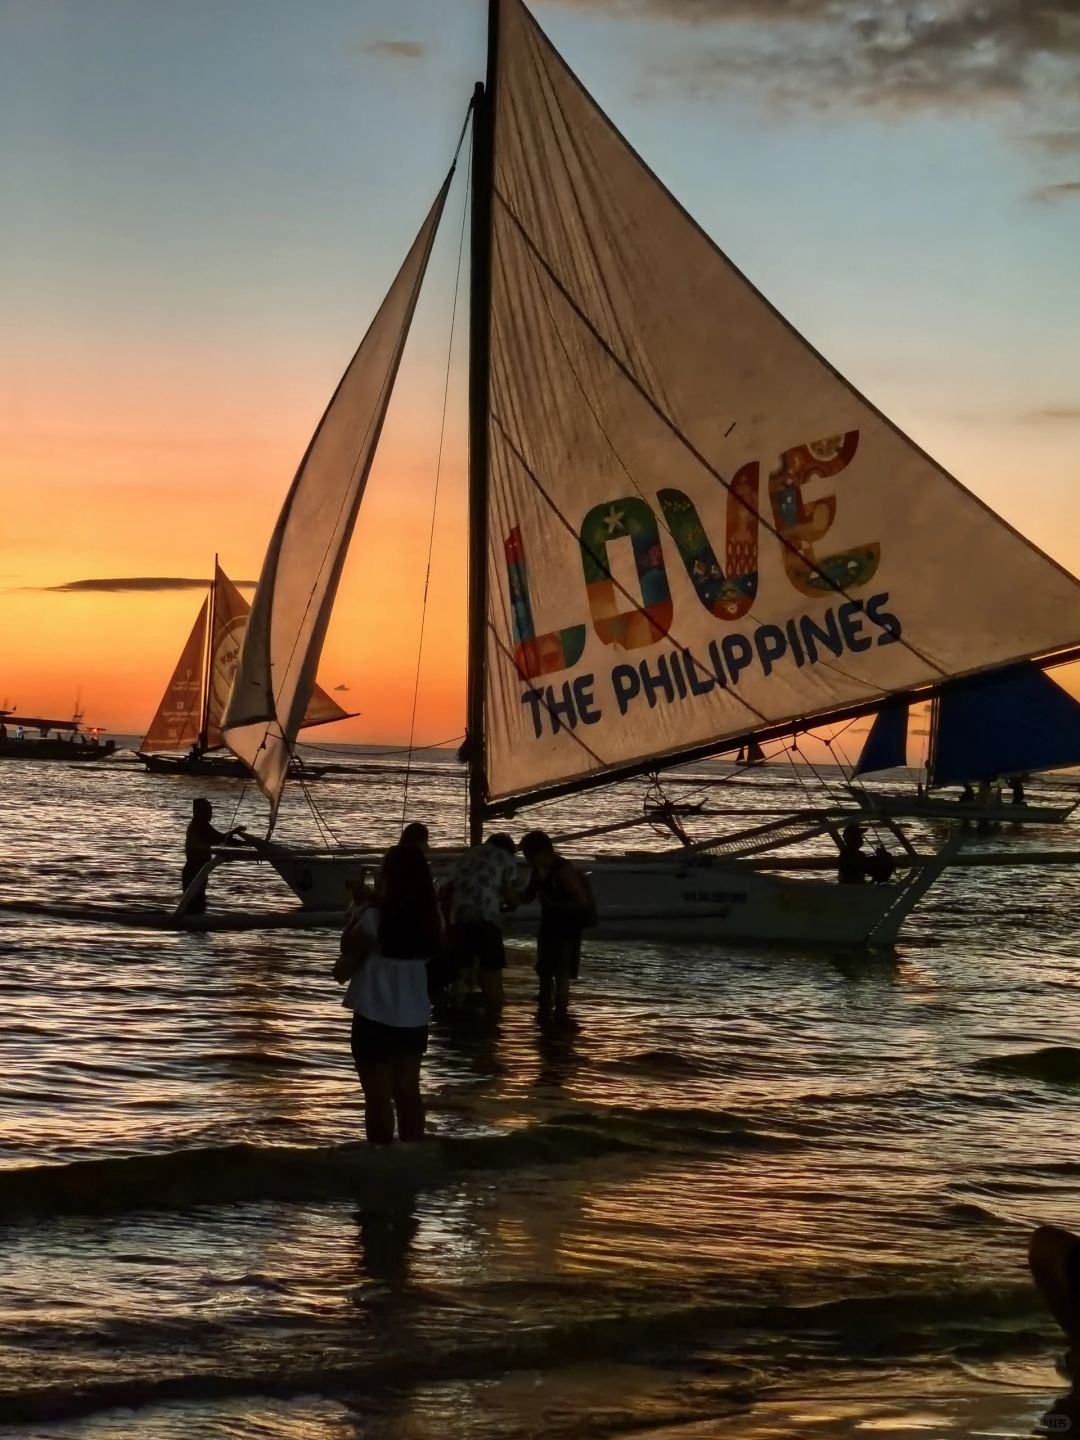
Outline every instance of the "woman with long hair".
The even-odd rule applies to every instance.
[[[350,981],[343,1003],[353,1011],[351,1049],[365,1099],[365,1130],[369,1143],[391,1144],[396,1130],[401,1141],[420,1140],[425,1132],[425,1112],[420,1089],[420,1067],[428,1044],[429,1009],[427,964],[440,947],[441,927],[434,886],[425,853],[415,846],[398,845],[388,851],[381,868],[379,905],[366,908],[350,923],[359,930],[360,947],[366,951]]]

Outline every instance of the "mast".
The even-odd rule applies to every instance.
[[[494,137],[499,8],[499,0],[489,0],[486,84],[476,83],[473,99],[473,153],[471,199],[471,229],[469,391],[469,521],[467,743],[469,798],[469,843],[478,844],[482,837],[486,792],[484,725],[486,630],[488,607],[487,566],[488,539],[489,401],[492,230],[492,197],[494,182]]]
[[[926,765],[927,781],[927,792],[934,784],[934,775],[936,764],[936,756],[940,715],[940,697],[935,694],[930,700],[929,731]]]
[[[208,748],[208,729],[211,686],[211,673],[214,651],[214,632],[217,588],[218,556],[215,552],[213,573],[210,585],[202,682],[201,712],[198,742],[200,752],[205,752]]]

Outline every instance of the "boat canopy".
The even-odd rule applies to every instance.
[[[5,725],[21,727],[25,730],[37,730],[44,734],[52,730],[68,732],[79,732],[81,728],[81,721],[73,717],[65,719],[49,719],[22,715],[16,711],[2,710],[0,714],[0,719]]]

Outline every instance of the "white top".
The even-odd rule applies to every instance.
[[[423,959],[401,959],[384,957],[376,947],[349,982],[343,1001],[343,1006],[372,1021],[399,1028],[424,1026],[429,1023],[431,1010],[428,990],[427,961]],[[378,909],[372,905],[361,914],[360,927],[369,938],[376,941],[378,930]]]

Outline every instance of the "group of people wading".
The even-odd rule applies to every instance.
[[[596,923],[595,905],[587,878],[557,851],[549,835],[537,830],[524,836],[519,847],[529,868],[527,877],[520,876],[514,856],[518,847],[509,835],[497,834],[463,852],[446,881],[437,888],[429,866],[427,827],[414,822],[386,854],[372,887],[363,876],[354,886],[334,976],[347,986],[342,1004],[352,1012],[351,1050],[364,1095],[366,1139],[377,1144],[422,1139],[426,1122],[419,1078],[433,1007],[449,1022],[469,1005],[476,990],[485,1016],[496,1019],[504,1003],[502,972],[507,965],[502,930],[503,916],[521,904],[537,899],[541,908],[535,960],[539,984],[537,1018],[543,1026],[575,1029],[569,1010],[571,984],[579,972],[582,931]]]

